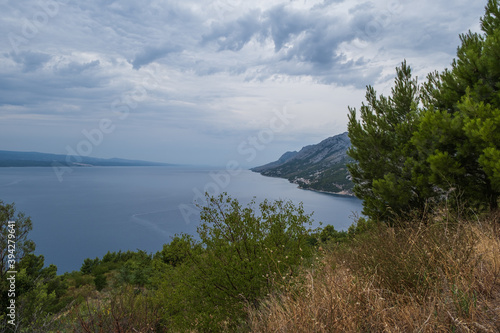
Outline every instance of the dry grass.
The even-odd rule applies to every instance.
[[[84,303],[74,307],[68,316],[69,324],[65,329],[75,333],[80,332],[104,333],[113,332],[122,333],[145,332],[161,332],[166,331],[160,327],[160,309],[145,295],[139,290],[131,288],[125,288],[118,294],[109,295],[109,297],[103,298],[89,299]]]
[[[500,215],[493,215],[484,220],[472,223],[462,222],[454,225],[438,224],[396,229],[380,228],[371,231],[356,240],[346,248],[333,250],[325,254],[322,266],[306,272],[306,283],[296,290],[264,300],[257,309],[248,308],[250,331],[255,332],[494,332],[500,331]]]

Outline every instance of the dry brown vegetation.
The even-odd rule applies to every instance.
[[[160,326],[160,313],[161,309],[144,293],[139,290],[135,290],[131,288],[125,288],[119,293],[111,294],[106,297],[101,297],[93,299],[88,299],[83,303],[73,308],[66,318],[69,324],[66,328],[67,330],[70,326],[73,333],[104,333],[115,332],[119,333],[148,332],[164,332],[167,330]]]
[[[248,308],[250,332],[461,332],[500,332],[500,214],[496,213],[475,221],[419,223],[415,226],[392,229],[381,225],[359,236],[348,245],[330,247],[325,253],[321,265],[304,273],[306,282],[294,290],[280,295],[274,295],[261,302],[258,309]]]

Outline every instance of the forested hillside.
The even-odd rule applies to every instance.
[[[352,160],[347,155],[347,151],[350,146],[350,141],[347,132],[328,138],[317,144],[304,147],[298,152],[288,152],[281,156],[279,160],[259,167],[252,168],[252,171],[258,172],[266,176],[285,178],[305,189],[310,189],[348,195],[353,195],[352,190],[353,184],[350,179],[346,164]]]

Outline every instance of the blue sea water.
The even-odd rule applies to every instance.
[[[108,251],[144,250],[155,253],[176,234],[185,232],[196,236],[196,228],[199,223],[199,209],[194,206],[193,201],[202,203],[202,194],[206,191],[213,193],[224,191],[244,204],[250,202],[254,196],[256,201],[282,199],[302,202],[307,213],[313,213],[314,227],[320,223],[331,224],[338,230],[346,229],[353,221],[353,216],[360,214],[362,206],[359,199],[303,190],[283,179],[265,177],[247,170],[234,174],[224,170],[188,167],[86,167],[74,168],[60,181],[52,168],[0,168],[0,199],[5,203],[15,203],[16,209],[31,217],[34,227],[29,237],[37,243],[36,253],[44,255],[47,264],[56,264],[60,273],[79,269],[85,258],[101,257]]]

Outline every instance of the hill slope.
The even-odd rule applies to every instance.
[[[350,146],[350,140],[346,132],[341,134],[328,138],[317,144],[304,147],[298,152],[288,152],[281,156],[277,161],[251,169],[252,171],[261,173],[266,176],[285,178],[292,182],[297,184],[302,188],[348,195],[353,195],[352,190],[353,185],[345,164],[351,160],[347,155],[347,150]]]
[[[0,149],[0,167],[30,167],[35,166],[50,167],[55,165],[59,166],[63,165],[64,166],[166,166],[170,164],[151,162],[135,160],[129,160],[116,158],[106,159],[88,157],[54,154],[50,154],[34,152],[4,151]]]

